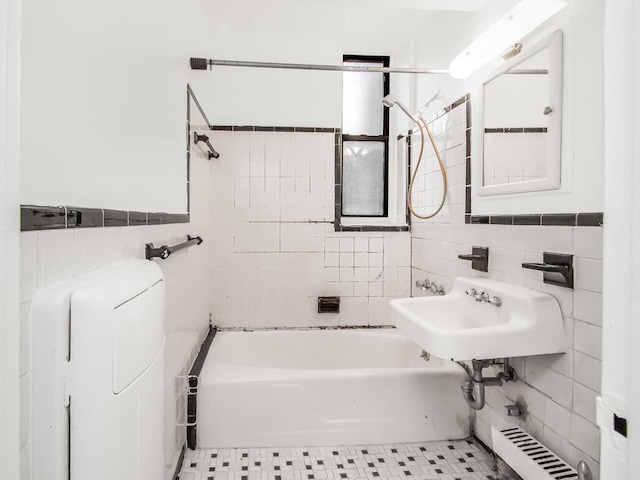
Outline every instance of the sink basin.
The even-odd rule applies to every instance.
[[[551,295],[485,278],[455,278],[452,290],[444,296],[439,296],[395,299],[390,302],[390,313],[393,324],[403,333],[429,353],[444,359],[461,360],[490,359],[565,352],[563,317],[557,300]],[[485,291],[491,297],[499,297],[502,305],[496,306],[485,301],[478,301],[465,292],[472,289]]]

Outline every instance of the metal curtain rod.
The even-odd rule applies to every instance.
[[[435,69],[413,68],[387,67],[349,66],[337,65],[307,64],[265,62],[243,61],[219,60],[192,57],[190,60],[191,69],[196,70],[206,70],[208,66],[224,66],[241,67],[264,68],[326,71],[355,72],[388,73],[423,74],[448,74],[449,70]]]

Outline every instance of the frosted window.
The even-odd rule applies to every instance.
[[[386,176],[385,167],[385,143],[368,141],[344,141],[343,146],[343,193],[342,214],[350,216],[380,216],[385,214],[385,180]]]
[[[383,105],[381,100],[384,96],[384,74],[380,73],[354,72],[343,72],[343,133],[353,135],[383,135]],[[362,66],[383,67],[381,62],[365,62],[347,61],[344,65],[353,66]]]

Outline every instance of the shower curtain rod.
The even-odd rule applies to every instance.
[[[448,70],[436,69],[414,68],[386,67],[350,66],[336,65],[308,64],[242,61],[220,60],[191,57],[190,62],[191,70],[206,70],[208,66],[224,66],[241,67],[264,68],[327,71],[352,72],[387,73],[426,74],[449,74]]]

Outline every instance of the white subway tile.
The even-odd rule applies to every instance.
[[[20,302],[23,303],[32,299],[38,287],[38,271],[37,267],[38,251],[38,243],[37,232],[23,232],[20,236]]]
[[[574,323],[574,349],[597,359],[602,359],[602,329],[600,326],[596,326],[577,320]]]
[[[578,290],[580,289],[574,291],[574,317],[582,321],[595,325],[602,326],[602,294],[585,290]]]
[[[340,312],[340,324],[345,326],[366,325],[369,323],[368,314],[368,299],[365,297],[354,297],[352,298],[347,298],[341,299]]]
[[[366,251],[361,253],[362,252],[355,253],[354,258],[354,263],[356,266],[363,267],[368,267],[368,257],[369,255]]]
[[[573,253],[573,238],[574,228],[566,226],[546,226],[547,238],[545,246],[545,251],[565,253]]]
[[[553,430],[562,437],[568,440],[571,434],[571,412],[550,399],[547,399],[545,407],[545,411],[544,424]]]
[[[574,381],[573,388],[573,411],[590,422],[596,425],[596,401],[598,393]]]
[[[386,297],[394,297],[398,295],[398,285],[397,281],[388,281],[390,282],[385,281],[384,283],[383,281],[383,295]]]
[[[354,280],[360,282],[368,282],[368,268],[366,267],[355,267],[354,270]]]
[[[74,248],[75,232],[71,229],[67,230],[53,230],[38,232],[38,255],[37,253],[38,284],[40,287],[69,278],[73,275],[74,255]],[[115,245],[119,248],[119,242]]]
[[[600,431],[598,427],[580,416],[573,413],[571,424],[571,443],[592,458],[597,461],[599,460],[600,448]]]
[[[343,297],[353,297],[355,292],[354,282],[345,282],[341,281],[339,287],[339,291],[340,291],[339,295]]]
[[[589,356],[576,351],[574,354],[574,380],[591,389],[597,392],[600,392],[601,386],[601,361]]]
[[[336,268],[331,267],[329,268],[324,268],[323,271],[323,277],[325,282],[338,282],[340,279],[340,268],[336,267]]]
[[[354,246],[355,252],[363,253],[369,251],[369,239],[366,237],[357,237],[354,241]]]
[[[390,298],[381,297],[370,297],[368,301],[369,317],[369,325],[390,325],[391,323],[389,317],[389,306]]]
[[[351,282],[355,281],[355,275],[354,268],[352,267],[347,267],[341,266],[339,269],[340,275],[340,279],[339,277],[340,282]]]
[[[101,250],[104,234],[107,229],[101,228],[89,228],[85,229],[75,229],[74,275],[79,275],[100,268],[102,264]]]
[[[357,297],[368,297],[369,293],[369,288],[368,290],[369,283],[365,281],[356,281],[354,285],[354,296]]]
[[[383,238],[369,238],[369,252],[374,253],[382,253],[383,251],[384,246],[384,242]]]
[[[571,379],[555,372],[546,366],[528,359],[526,363],[525,380],[528,384],[539,390],[564,407],[570,408],[572,404],[572,383]]]
[[[340,266],[343,267],[354,267],[354,253],[352,252],[342,252],[339,254],[340,262]]]
[[[340,263],[339,262],[339,253],[335,252],[329,252],[325,250],[324,259],[324,265],[328,267],[338,267]]]
[[[603,255],[603,228],[597,227],[576,227],[574,233],[574,254],[578,257],[597,259],[602,259]]]
[[[578,289],[588,290],[594,292],[602,292],[602,260],[589,259],[579,257],[574,259],[575,273],[574,271],[575,281],[575,288]]]
[[[381,253],[369,253],[368,260],[368,265],[371,267],[381,267],[383,264],[383,254]]]
[[[340,239],[338,238],[330,237],[326,237],[324,242],[325,244],[325,251],[328,252],[340,252]]]
[[[354,238],[350,237],[345,237],[347,238],[340,238],[339,241],[340,248],[340,252],[354,252]]]

